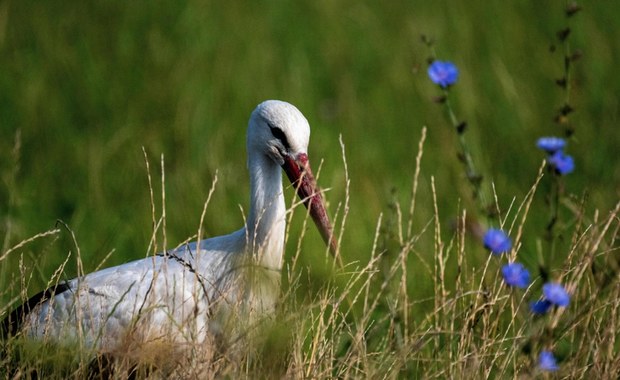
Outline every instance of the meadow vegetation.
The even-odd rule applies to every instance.
[[[620,163],[619,148],[620,78],[613,69],[620,60],[619,5],[609,2],[579,2],[583,9],[568,18],[569,2],[331,1],[200,2],[196,1],[69,2],[24,0],[0,2],[0,316],[53,282],[172,248],[196,235],[217,236],[240,228],[249,204],[244,136],[250,111],[263,99],[282,99],[297,105],[313,128],[308,152],[338,234],[343,268],[330,259],[321,239],[300,208],[291,214],[287,240],[281,305],[273,322],[263,328],[243,356],[224,357],[204,368],[185,357],[171,357],[171,365],[161,365],[161,346],[142,351],[138,376],[179,374],[186,377],[395,378],[523,378],[540,376],[615,378],[620,371]],[[21,358],[17,376],[35,369],[53,378],[83,377],[89,365],[86,354],[17,340],[8,350]],[[549,169],[548,156],[535,145],[541,136],[562,136],[575,163],[574,171],[562,176]],[[570,304],[538,315],[529,310],[549,281],[561,282],[570,295]],[[456,64],[459,80],[443,90],[426,75],[430,56]],[[511,249],[503,255],[491,255],[481,241],[488,228],[499,228],[511,237]],[[518,260],[532,275],[524,288],[506,286],[501,266]],[[481,179],[479,185],[465,174],[462,139]],[[542,351],[553,352],[558,371],[545,371],[539,359]],[[116,375],[122,378],[131,361],[119,364]],[[288,204],[294,203],[294,190],[285,188]],[[201,226],[201,212],[208,197],[208,208]],[[485,202],[471,193],[485,192]]]

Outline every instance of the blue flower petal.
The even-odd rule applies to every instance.
[[[508,251],[511,249],[512,245],[511,241],[508,235],[501,230],[490,228],[486,233],[483,238],[483,243],[485,248],[489,249],[492,253],[497,255]]]
[[[457,67],[453,63],[445,61],[440,61],[436,60],[429,66],[428,71],[428,75],[431,81],[437,84],[443,88],[445,88],[457,82],[459,73]]]
[[[503,266],[502,269],[502,274],[506,283],[510,286],[521,288],[527,288],[530,282],[530,273],[522,264],[518,263],[511,263]]]
[[[545,351],[541,351],[541,352],[539,356],[539,368],[544,371],[556,371],[560,368],[558,367],[556,359],[551,351]]]
[[[574,171],[575,166],[573,157],[564,153],[562,150],[557,151],[547,158],[548,163],[555,169],[558,174],[563,175],[568,174]]]
[[[543,285],[543,293],[546,299],[553,304],[562,307],[568,306],[570,301],[570,297],[563,286],[558,283],[552,283],[550,282]]]
[[[546,300],[541,300],[535,301],[530,303],[530,310],[535,314],[541,315],[546,313],[552,305],[553,304],[549,301],[545,299]]]
[[[537,140],[537,147],[545,151],[550,154],[552,154],[558,151],[563,149],[566,145],[566,141],[560,137],[542,137]]]

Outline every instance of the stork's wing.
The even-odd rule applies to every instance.
[[[195,243],[176,250],[91,273],[83,277],[60,283],[34,296],[6,316],[0,323],[0,332],[6,338],[22,332],[31,337],[43,338],[47,337],[56,340],[71,339],[83,339],[87,346],[92,348],[113,347],[131,334],[139,334],[141,339],[166,336],[173,340],[183,336],[204,336],[208,327],[212,306],[215,300],[229,297],[230,275],[235,272],[231,267],[233,261],[230,252],[221,250],[215,251],[203,249],[202,243],[198,253]],[[211,249],[221,238],[209,245]],[[187,329],[193,329],[189,335]]]
[[[21,329],[25,320],[34,309],[58,295],[70,290],[70,286],[65,282],[61,282],[31,297],[29,300],[18,307],[5,317],[0,323],[0,337],[3,339],[16,335]]]

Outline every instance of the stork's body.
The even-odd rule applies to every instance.
[[[22,332],[32,337],[59,340],[80,340],[87,347],[105,351],[114,350],[128,341],[148,342],[160,339],[173,342],[203,343],[210,334],[219,331],[232,314],[249,318],[272,310],[277,299],[284,247],[285,213],[281,169],[285,170],[310,212],[325,241],[334,249],[330,226],[320,195],[316,189],[307,158],[307,146],[310,132],[307,120],[293,105],[279,101],[267,101],[260,104],[252,114],[248,127],[247,148],[251,188],[249,212],[245,227],[230,234],[184,245],[174,250],[89,274],[72,280],[40,294],[5,318],[1,327],[10,334]]]

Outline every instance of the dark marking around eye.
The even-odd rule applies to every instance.
[[[287,138],[283,131],[281,129],[270,124],[268,124],[271,131],[274,137],[281,141],[281,142],[286,149],[289,150],[290,148]]]

